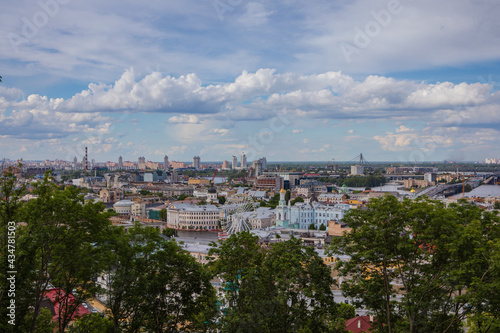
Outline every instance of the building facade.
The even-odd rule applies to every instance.
[[[241,169],[246,169],[247,167],[247,157],[245,153],[243,151],[241,154]]]
[[[218,224],[223,216],[223,211],[214,205],[197,206],[188,204],[177,204],[167,207],[167,216],[168,226],[173,228],[184,229],[213,230],[218,229]]]
[[[308,203],[297,203],[293,206],[290,205],[290,201],[286,206],[285,195],[285,191],[281,189],[279,205],[276,208],[276,225],[288,228],[303,229],[308,229],[312,223],[316,229],[319,229],[322,224],[327,228],[331,220],[337,221],[342,219],[346,211],[349,210],[349,205],[340,204],[332,206],[322,204],[316,201]]]
[[[194,156],[193,159],[193,167],[197,170],[201,169],[201,158],[198,156]]]
[[[237,169],[237,157],[233,155],[232,158],[232,169],[235,170]]]

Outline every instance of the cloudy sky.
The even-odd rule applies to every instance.
[[[483,160],[488,157],[500,158],[500,2],[496,0],[444,0],[440,1],[382,0],[287,0],[265,1],[228,0],[151,0],[147,1],[3,0],[0,16],[0,130],[0,158],[51,159],[80,160],[85,146],[96,161],[136,160],[140,155],[151,161],[162,161],[165,154],[172,160],[188,161],[198,154],[202,161],[226,160],[245,151],[251,160],[265,155],[269,161],[305,161],[350,160],[361,153],[370,161],[402,161]]]

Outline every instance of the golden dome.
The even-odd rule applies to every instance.
[[[286,191],[282,188],[280,191],[280,193],[285,193]]]

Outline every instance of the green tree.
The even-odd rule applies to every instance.
[[[180,248],[175,242],[166,240],[161,237],[156,228],[143,228],[137,225],[125,233],[124,229],[117,227],[109,242],[107,267],[105,276],[109,283],[109,288],[106,292],[108,301],[107,306],[110,310],[109,314],[113,322],[114,332],[124,331],[129,332],[147,331],[152,332],[174,332],[186,330],[203,330],[208,331],[214,324],[212,320],[215,314],[216,304],[215,292],[210,282],[210,276],[194,258]]]
[[[327,227],[322,223],[319,228],[319,230],[323,231],[327,230]]]
[[[496,201],[494,204],[494,209],[499,210],[500,210],[500,201]]]
[[[352,229],[350,233],[334,239],[328,255],[349,255],[350,261],[338,261],[336,267],[344,280],[341,287],[345,295],[359,300],[355,304],[365,306],[377,315],[377,325],[379,330],[386,332],[459,332],[462,319],[473,313],[491,313],[495,308],[491,306],[481,309],[481,299],[492,293],[489,299],[493,302],[499,291],[494,291],[496,272],[488,251],[494,252],[490,240],[498,236],[498,219],[489,213],[484,213],[478,208],[464,203],[446,208],[442,203],[425,199],[398,201],[394,196],[372,199],[366,210],[352,210],[344,217],[344,221]]]
[[[291,201],[291,206],[293,206],[298,202],[304,202],[304,199],[302,197],[298,196],[292,200]]]
[[[285,194],[286,205],[287,203],[288,205],[288,201],[289,202],[291,197],[291,193],[290,190],[287,190]]]
[[[103,315],[96,313],[86,315],[81,318],[77,319],[74,323],[69,326],[68,333],[109,333],[113,332],[113,323],[110,319]]]
[[[20,220],[26,222],[26,227],[22,228],[17,246],[22,249],[17,259],[20,266],[30,267],[30,271],[18,281],[22,289],[30,293],[30,306],[35,314],[39,313],[42,299],[50,284],[62,291],[59,309],[57,326],[60,331],[64,331],[82,300],[96,290],[95,277],[100,268],[101,260],[101,251],[95,244],[101,241],[110,225],[103,211],[105,206],[99,203],[84,203],[84,198],[75,187],[70,187],[60,190],[51,182],[47,173],[43,181],[33,184],[33,194],[37,195],[36,199],[31,200],[25,204],[19,215]],[[76,288],[81,291],[74,301],[67,296]],[[30,331],[35,331],[37,319],[36,314],[32,319]]]
[[[172,237],[177,236],[177,230],[172,228],[165,228],[162,232],[162,234],[168,237]]]
[[[316,228],[314,224],[315,223],[311,223],[308,228],[310,230],[316,230]]]
[[[167,219],[167,209],[161,209],[159,212],[159,219],[163,221],[166,221]]]
[[[272,244],[267,250],[259,246],[257,237],[246,231],[232,235],[209,252],[219,257],[211,264],[214,273],[221,277],[225,284],[222,305],[224,314],[221,319],[221,332],[327,332],[329,323],[335,319],[336,308],[330,287],[333,283],[330,271],[312,247],[305,247],[300,240],[292,237],[290,240]]]
[[[219,196],[218,199],[219,204],[224,205],[226,201],[226,197],[224,196]]]
[[[3,171],[0,175],[0,283],[0,313],[2,320],[0,320],[0,331],[5,332],[9,332],[13,327],[19,327],[29,312],[29,302],[31,298],[30,289],[23,289],[24,285],[25,275],[29,275],[31,270],[29,266],[19,264],[18,258],[22,250],[18,245],[20,236],[22,232],[16,222],[19,221],[19,213],[24,203],[20,199],[25,193],[25,187],[17,185],[17,179],[15,175],[15,169],[11,167]],[[9,292],[10,288],[10,284],[7,278],[10,277],[7,273],[9,271],[17,271],[16,278],[16,293],[15,297]],[[11,325],[6,321],[14,319],[6,316],[11,313],[7,308],[10,304],[11,298],[16,300],[15,326]]]
[[[267,206],[269,207],[276,208],[276,206],[278,206],[280,198],[280,194],[276,194],[268,201]]]

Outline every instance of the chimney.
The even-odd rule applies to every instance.
[[[375,316],[371,315],[369,317],[369,322],[373,322],[374,321],[374,317]]]

